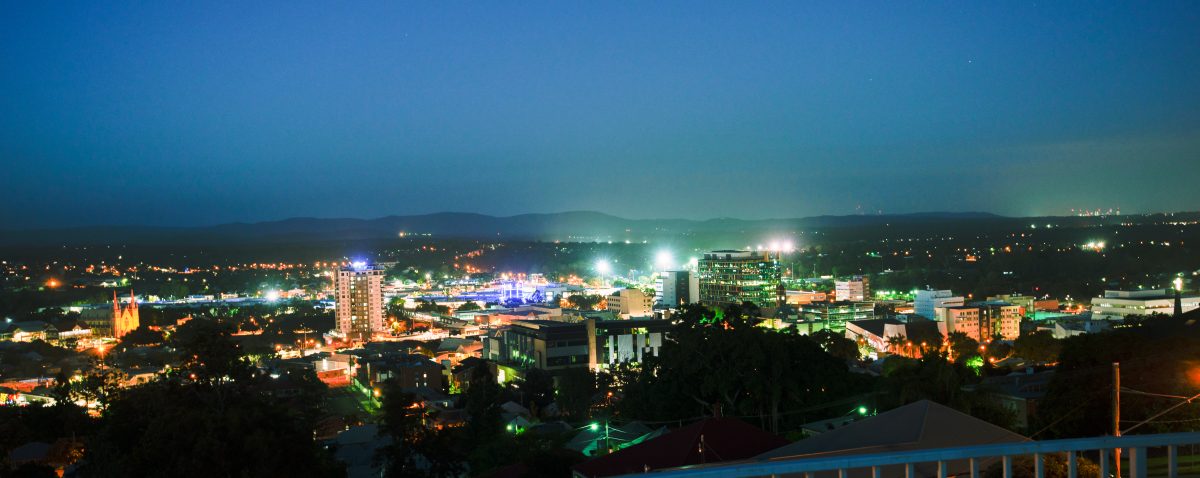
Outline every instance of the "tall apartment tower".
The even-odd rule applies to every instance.
[[[373,333],[384,331],[383,317],[384,303],[382,288],[384,268],[376,266],[369,266],[363,263],[355,263],[351,266],[339,269],[335,276],[336,303],[335,316],[338,329],[348,340],[368,340]]]

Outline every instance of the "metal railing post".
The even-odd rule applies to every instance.
[[[1100,477],[1108,477],[1110,472],[1109,458],[1108,449],[1098,449],[1099,455],[1099,473]]]
[[[937,461],[937,478],[947,478],[947,469],[948,463],[945,461]]]
[[[1045,478],[1045,472],[1043,459],[1041,454],[1034,454],[1032,458],[1034,462],[1034,468],[1035,478]]]
[[[905,478],[919,478],[916,473],[915,468],[915,464],[910,462],[905,464]]]
[[[1077,478],[1078,476],[1077,453],[1074,451],[1068,451],[1067,456],[1068,478]]]
[[[969,460],[970,478],[980,478],[979,460],[976,458],[972,458]]]
[[[1167,446],[1168,458],[1168,478],[1178,478],[1178,447],[1174,445]]]
[[[871,474],[872,478],[882,478],[882,467],[880,466],[874,466],[873,465]]]
[[[1002,458],[1003,472],[1003,478],[1014,478],[1013,471],[1013,459],[1011,455],[1007,455]]]
[[[1147,449],[1143,447],[1131,447],[1129,454],[1129,468],[1131,478],[1147,478]]]

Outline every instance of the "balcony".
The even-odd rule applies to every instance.
[[[1005,478],[1015,478],[1014,459],[1020,457],[1033,457],[1035,478],[1044,478],[1046,471],[1045,457],[1051,455],[1066,455],[1068,477],[1079,476],[1079,456],[1098,456],[1100,477],[1115,476],[1112,451],[1122,449],[1122,477],[1147,478],[1150,465],[1149,452],[1157,452],[1155,476],[1179,477],[1179,447],[1200,444],[1200,432],[1099,437],[993,444],[962,447],[828,457],[790,457],[741,461],[667,469],[625,476],[632,478],[767,477],[791,476],[809,478],[865,476],[880,478],[887,476],[903,476],[907,478],[960,476],[981,477],[983,464],[999,462]]]

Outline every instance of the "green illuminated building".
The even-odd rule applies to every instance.
[[[783,303],[784,290],[781,284],[781,268],[778,260],[771,257],[769,253],[737,250],[722,250],[705,253],[698,263],[699,291],[699,301],[706,306],[722,306],[750,302],[762,307],[775,307]]]

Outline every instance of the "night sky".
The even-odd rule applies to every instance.
[[[873,212],[986,211],[1009,215],[1066,214],[1070,208],[1121,208],[1123,213],[1200,209],[1200,2],[778,2],[545,2],[188,2],[9,2],[0,9],[0,228],[109,224],[193,225],[305,216],[358,218],[452,210],[499,215],[589,209],[634,218],[782,217]]]

